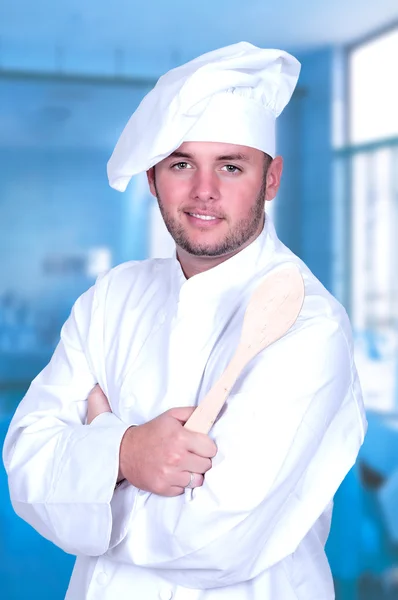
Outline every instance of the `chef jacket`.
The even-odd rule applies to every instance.
[[[13,509],[42,535],[77,558],[66,598],[72,600],[331,600],[334,596],[332,578],[324,549],[330,527],[333,495],[356,459],[367,425],[354,361],[350,325],[345,311],[307,268],[277,237],[269,216],[262,232],[253,243],[220,265],[186,280],[176,257],[124,263],[105,274],[75,304],[51,361],[32,383],[11,423],[3,450]],[[291,263],[298,265],[305,282],[305,300],[299,319],[284,337],[267,348],[249,363],[235,384],[224,411],[209,433],[219,449],[202,487],[169,498],[142,491],[125,482],[115,490],[121,440],[128,426],[144,424],[172,407],[197,405],[224,371],[238,344],[245,309],[253,291],[272,269]],[[99,415],[90,425],[86,425],[87,395],[97,382],[108,398],[113,412]]]

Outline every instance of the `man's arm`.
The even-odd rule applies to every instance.
[[[137,500],[125,539],[119,546],[117,541],[107,555],[115,560],[158,569],[162,576],[177,584],[198,589],[230,585],[249,580],[293,553],[315,523],[328,507],[336,490],[354,462],[363,439],[365,422],[362,411],[361,394],[352,361],[352,353],[340,325],[331,319],[319,318],[288,334],[285,339],[266,350],[246,375],[238,393],[230,399],[226,412],[213,428],[213,434],[218,447],[218,453],[202,487],[170,500],[151,495],[140,496]]]
[[[88,334],[95,291],[94,287],[79,298],[61,332],[61,339],[49,364],[32,383],[25,397],[20,404],[12,421],[4,444],[3,457],[8,476],[11,500],[16,512],[44,536],[68,552],[99,555],[108,549],[112,521],[110,505],[118,473],[120,441],[128,427],[112,414],[102,415],[90,426],[85,425],[87,398],[96,381],[85,356],[84,347]]]
[[[190,471],[197,473],[193,485],[202,485],[204,473],[212,467],[210,457],[215,456],[215,445],[209,437],[184,430],[183,424],[193,411],[190,407],[173,409],[139,428],[129,427],[108,410],[86,425],[87,398],[100,376],[90,364],[98,364],[103,358],[102,348],[95,348],[98,354],[95,361],[87,348],[87,340],[90,336],[90,326],[94,327],[96,336],[101,337],[101,322],[92,322],[92,315],[98,308],[94,287],[77,300],[70,317],[62,329],[60,342],[49,364],[33,382],[18,408],[10,426],[4,445],[4,462],[8,474],[11,500],[15,511],[45,537],[66,551],[74,554],[101,555],[107,550],[113,538],[119,538],[125,530],[138,488],[169,496],[181,494],[190,480]],[[133,484],[115,492],[115,484],[121,477]]]

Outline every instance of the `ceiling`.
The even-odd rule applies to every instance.
[[[173,0],[155,0],[144,2],[129,0],[13,0],[0,1],[0,146],[7,147],[63,148],[67,147],[111,149],[123,126],[143,96],[161,73],[203,52],[242,40],[266,47],[278,47],[300,53],[318,46],[347,44],[398,21],[398,0],[380,0],[373,2],[358,0],[336,0],[332,3],[319,0],[281,0],[277,3],[263,0],[206,0],[184,2]],[[133,85],[107,85],[106,78],[114,81],[115,76],[133,78]],[[80,74],[82,81],[75,79]]]
[[[264,0],[203,0],[199,2],[170,0],[153,0],[145,2],[133,0],[14,0],[0,2],[0,64],[3,68],[84,70],[100,73],[125,72],[158,75],[166,69],[211,49],[244,40],[263,46],[297,50],[323,45],[349,43],[398,19],[398,0],[379,0],[375,2],[360,0],[282,0],[272,2]]]

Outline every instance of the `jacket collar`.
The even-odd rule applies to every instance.
[[[275,248],[276,235],[271,218],[266,214],[265,224],[261,234],[247,247],[222,263],[206,271],[186,279],[175,253],[172,262],[173,287],[178,296],[179,303],[186,304],[193,306],[205,303],[212,303],[223,297],[234,298],[250,280],[263,269],[270,260]]]

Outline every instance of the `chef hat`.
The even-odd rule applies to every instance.
[[[128,122],[118,141],[108,164],[108,177],[111,186],[120,191],[125,190],[132,176],[147,170],[171,154],[185,141],[223,142],[256,148],[275,157],[275,121],[289,101],[296,85],[300,70],[300,64],[292,55],[280,50],[258,48],[247,42],[241,42],[203,55],[163,75],[152,90],[146,95]]]

